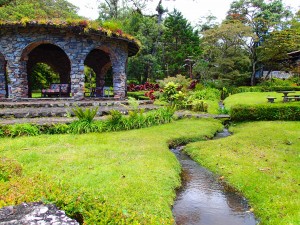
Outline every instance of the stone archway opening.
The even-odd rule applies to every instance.
[[[27,72],[28,90],[28,97],[32,97],[33,91],[38,91],[39,93],[42,88],[48,88],[51,83],[66,83],[70,84],[71,82],[70,74],[71,70],[71,63],[66,53],[59,47],[53,44],[49,43],[33,43],[24,50],[21,60],[26,61]],[[40,74],[37,77],[36,73]]]
[[[84,62],[84,64],[86,67],[86,71],[89,71],[85,74],[86,80],[85,87],[95,88],[96,92],[95,93],[96,97],[101,97],[105,96],[105,87],[113,86],[112,85],[112,77],[111,68],[112,66],[109,54],[107,51],[99,49],[93,49],[87,56]]]
[[[8,97],[8,80],[6,70],[6,65],[7,63],[4,56],[3,56],[1,52],[0,53],[0,98],[4,98]]]

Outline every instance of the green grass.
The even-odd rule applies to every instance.
[[[47,202],[54,202],[73,216],[81,214],[87,224],[137,224],[136,220],[143,224],[173,224],[171,208],[175,194],[175,190],[180,184],[180,166],[174,155],[169,151],[168,146],[171,140],[199,140],[212,135],[222,127],[219,121],[213,120],[191,120],[178,121],[165,125],[131,131],[78,135],[43,135],[36,137],[25,137],[13,139],[7,138],[1,138],[0,156],[16,160],[22,167],[22,176],[12,176],[8,182],[0,181],[0,207],[7,205],[13,205],[25,201],[36,201],[43,200]]]
[[[283,98],[283,94],[282,93],[272,92],[242,92],[244,93],[240,93],[232,95],[228,97],[224,100],[225,107],[229,109],[234,105],[241,104],[247,105],[260,104],[266,103],[267,104],[272,104],[267,102],[267,97],[276,97],[275,102],[274,104],[278,103],[279,104],[284,103],[282,102]],[[291,102],[288,104],[300,104],[300,102]],[[300,96],[300,92],[296,92],[292,94],[299,94]]]
[[[225,177],[225,180],[242,192],[250,202],[256,215],[261,221],[260,225],[299,225],[300,223],[300,165],[300,122],[253,122],[240,124],[231,128],[234,134],[228,138],[203,142],[192,143],[187,146],[186,150],[197,162],[219,175]]]

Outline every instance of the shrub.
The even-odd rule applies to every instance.
[[[117,110],[111,110],[110,112],[110,116],[105,122],[105,126],[104,130],[107,131],[117,131],[122,129],[123,125],[123,116],[121,112]]]
[[[242,86],[241,87],[235,88],[231,90],[231,93],[234,94],[246,92],[262,92],[263,90],[263,88],[261,87],[253,86],[255,87]]]
[[[76,120],[78,121],[73,121],[73,122],[69,124],[67,131],[68,133],[79,134],[85,133],[96,132],[98,131],[98,126],[94,121],[82,120]]]
[[[8,126],[7,132],[9,133],[7,135],[12,137],[25,136],[36,136],[40,134],[40,131],[37,125],[25,123],[26,124],[17,124]]]
[[[72,111],[77,118],[81,121],[85,121],[89,123],[91,123],[96,115],[97,115],[98,107],[92,109],[86,108],[88,109],[83,109],[77,106],[76,107],[72,109]]]
[[[292,80],[288,79],[285,80],[276,78],[273,78],[269,80],[266,80],[258,84],[258,86],[269,87],[281,86],[282,87],[291,86],[294,82]]]
[[[253,86],[255,87],[241,86],[243,87],[233,88],[230,92],[232,93],[230,94],[235,94],[245,92],[268,92],[285,91],[300,91],[300,87],[298,86]]]
[[[202,100],[220,100],[221,94],[221,93],[218,89],[212,88],[208,88],[198,91],[192,92],[189,97],[190,100],[195,100],[193,99]]]
[[[173,82],[168,82],[170,83],[167,83],[164,89],[163,96],[168,102],[173,102],[176,98],[176,96],[174,95],[178,94],[178,89],[177,91],[178,86],[179,85]]]
[[[145,91],[138,91],[134,92],[127,92],[127,96],[130,97],[134,98],[138,100],[149,100],[149,97],[145,96]]]
[[[159,85],[164,88],[165,88],[165,85],[166,87],[168,83],[172,82],[177,85],[178,89],[179,87],[185,90],[190,86],[191,80],[180,74],[178,74],[174,77],[170,77],[170,76],[166,78],[163,80],[159,81]]]
[[[69,124],[36,125],[28,124],[20,124],[0,127],[0,131],[2,131],[2,136],[9,136],[14,137],[26,135],[29,136],[34,136],[42,133],[45,134],[62,134],[69,133],[78,134],[94,132],[101,132],[116,131],[133,129],[137,129],[170,122],[172,119],[174,113],[174,109],[170,108],[162,108],[145,113],[144,114],[144,109],[138,109],[137,101],[134,99],[129,101],[132,108],[129,112],[128,118],[124,116],[121,112],[117,110],[110,110],[110,116],[107,120],[103,120],[95,121],[90,119],[93,117],[91,113],[88,113],[88,117],[79,117],[84,119],[74,121]],[[79,114],[82,115],[81,109]]]
[[[98,110],[98,107],[90,109],[91,108],[83,109],[79,107],[77,106],[71,110],[78,119],[79,120],[71,122],[66,130],[68,133],[79,134],[85,133],[96,132],[98,131],[98,127],[97,124],[94,123],[94,118],[97,114]]]
[[[198,112],[207,112],[208,110],[208,104],[202,100],[194,100],[192,103],[192,110]]]
[[[41,133],[48,134],[64,134],[69,132],[69,125],[67,124],[62,123],[58,123],[58,124],[45,125],[41,125],[40,128]]]
[[[138,85],[133,83],[128,85],[127,88],[127,89],[129,92],[140,91],[149,91],[151,90],[158,91],[160,87],[158,83],[154,83],[146,82],[147,83]]]
[[[230,115],[232,120],[235,121],[246,121],[269,120],[292,120],[290,121],[300,120],[300,105],[292,105],[287,103],[285,104],[271,104],[251,105],[253,106],[247,105],[237,105],[232,107],[230,111]]]
[[[145,96],[152,100],[155,100],[156,98],[155,93],[154,95],[154,90],[149,90],[151,91],[145,92]]]

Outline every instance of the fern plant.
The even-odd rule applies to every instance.
[[[97,115],[98,109],[98,107],[90,109],[91,108],[84,109],[77,106],[76,107],[72,109],[72,111],[74,114],[79,120],[80,121],[85,121],[89,123],[91,123],[96,115]]]

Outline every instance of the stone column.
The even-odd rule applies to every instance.
[[[124,98],[126,95],[126,63],[128,56],[128,47],[126,43],[120,43],[113,45],[110,53],[111,63],[112,63],[113,77],[114,94],[115,98]]]
[[[84,98],[84,61],[83,59],[81,60],[71,60],[71,70],[70,74],[71,80],[71,94],[74,99],[79,100]]]
[[[6,63],[3,56],[2,58],[0,54],[0,98],[5,98],[6,94],[6,87],[5,89],[6,83],[5,75],[6,69],[5,63],[6,65]]]
[[[27,66],[27,61],[20,61],[20,57],[14,57],[7,61],[7,67],[8,77],[10,81],[11,89],[11,98],[27,98],[28,96],[28,86],[27,71],[26,64]]]

